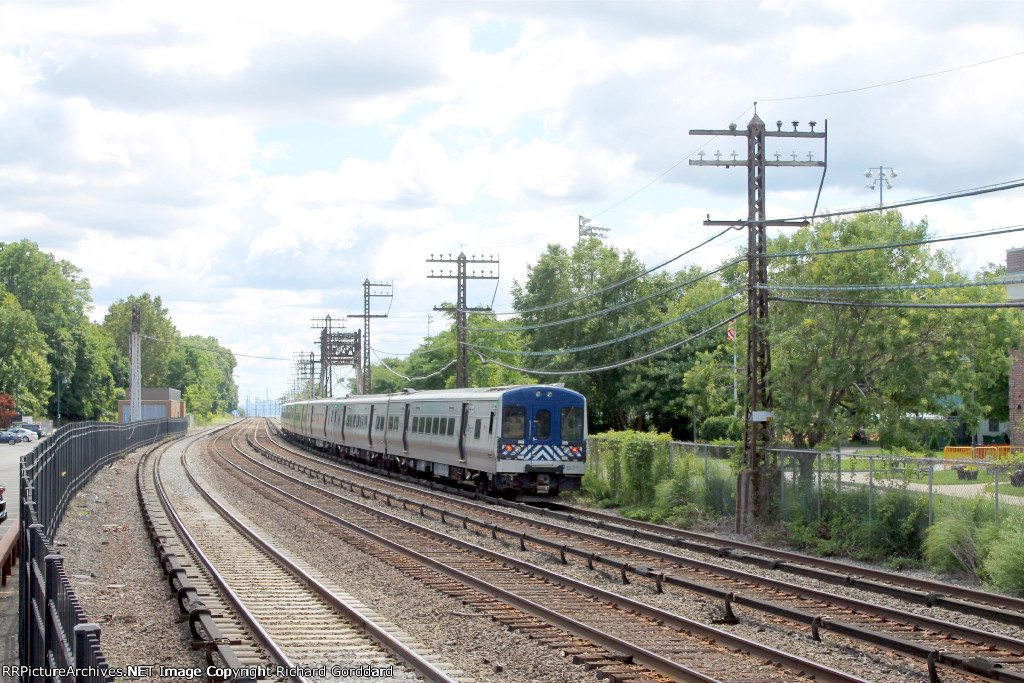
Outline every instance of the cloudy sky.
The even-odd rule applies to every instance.
[[[290,387],[292,354],[315,350],[314,318],[362,313],[364,280],[393,283],[393,300],[374,299],[372,346],[382,354],[406,354],[443,322],[431,308],[455,298],[455,280],[428,279],[431,254],[491,255],[500,260],[500,281],[470,283],[470,303],[509,311],[509,287],[550,243],[573,244],[580,214],[609,229],[608,241],[653,265],[702,241],[715,231],[700,221],[746,217],[745,172],[687,165],[698,151],[745,154],[735,139],[690,137],[689,129],[746,126],[754,110],[772,127],[775,121],[828,124],[830,159],[819,206],[836,210],[878,203],[878,194],[865,188],[867,167],[894,167],[899,173],[885,201],[902,201],[1024,178],[1024,2],[861,1],[459,2],[221,1],[179,2],[8,0],[0,3],[0,242],[27,239],[80,267],[93,285],[93,319],[101,320],[110,302],[144,292],[161,296],[182,334],[212,336],[238,354],[240,396],[277,397]],[[934,233],[950,234],[1015,225],[1024,213],[1024,189],[910,208],[908,218],[928,217]],[[769,218],[811,213],[822,176],[817,169],[774,168],[768,171]],[[1024,233],[956,243],[965,271],[1005,260],[1005,247],[1024,246]],[[717,264],[745,239],[737,232],[677,263]],[[821,143],[796,145],[787,140],[768,151],[821,158]]]

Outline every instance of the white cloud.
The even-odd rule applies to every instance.
[[[181,2],[169,6],[116,0],[89,3],[15,1],[0,5],[0,223],[0,241],[29,238],[82,268],[93,284],[97,317],[112,300],[145,291],[162,296],[182,332],[215,336],[240,353],[279,357],[314,347],[310,318],[360,311],[363,279],[395,283],[391,316],[373,322],[373,336],[386,351],[408,351],[425,331],[433,306],[454,298],[454,281],[428,279],[430,253],[494,254],[502,260],[499,291],[475,282],[470,298],[507,307],[511,281],[520,280],[548,243],[573,244],[580,213],[612,228],[608,242],[652,265],[714,234],[701,221],[746,216],[745,179],[741,171],[687,167],[686,159],[705,141],[688,135],[689,129],[746,125],[754,98],[765,121],[829,121],[829,165],[821,208],[873,203],[861,173],[870,165],[897,166],[902,174],[886,199],[899,200],[996,182],[1019,176],[1021,95],[1014,87],[1023,57],[842,95],[794,100],[778,99],[852,89],[958,67],[1008,54],[1023,42],[1024,6],[1013,2],[965,3],[864,3],[775,0],[763,2],[441,3],[271,2]],[[910,219],[928,214],[933,231],[944,233],[1011,225],[1024,207],[1020,190],[1005,194],[909,209]],[[820,175],[803,169],[769,169],[769,214],[796,215],[812,209]],[[239,358],[239,380],[244,392],[278,394],[289,386],[288,363]],[[1002,259],[1001,249],[1024,242],[1013,236],[955,246],[967,270]],[[744,236],[733,232],[677,265],[717,263],[743,244]],[[307,123],[339,131],[339,141],[318,157],[316,141],[300,137]],[[500,42],[482,49],[474,41],[489,26],[511,27]],[[717,139],[706,150],[731,153],[734,140]],[[784,141],[772,151],[806,153]]]

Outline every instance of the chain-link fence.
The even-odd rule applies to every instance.
[[[847,518],[861,517],[869,526],[883,517],[899,522],[899,515],[914,515],[930,526],[958,501],[973,500],[988,508],[997,522],[1006,515],[1024,511],[1024,464],[971,459],[934,458],[770,448],[766,453],[766,469],[773,517],[779,521],[820,520],[841,513]],[[655,486],[659,480],[679,475],[682,470],[720,502],[716,507],[723,514],[735,514],[725,499],[735,500],[736,472],[741,458],[736,446],[670,441],[655,441],[651,480]],[[602,436],[591,437],[588,449],[588,477],[601,482],[610,495],[615,495],[629,476],[628,467],[617,460],[615,444]]]

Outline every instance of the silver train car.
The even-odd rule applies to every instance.
[[[526,385],[500,387],[421,391],[407,390],[402,393],[331,398],[289,403],[282,407],[281,427],[293,440],[345,458],[368,462],[390,470],[475,484],[478,491],[509,498],[547,497],[579,489],[586,464],[586,402],[582,394],[554,385]]]

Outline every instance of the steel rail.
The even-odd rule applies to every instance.
[[[726,618],[733,618],[731,604],[743,605],[811,627],[816,640],[820,630],[828,630],[868,643],[885,646],[926,662],[931,667],[937,664],[956,670],[979,674],[998,681],[1024,682],[1022,674],[1003,670],[992,660],[979,657],[966,657],[938,651],[931,647],[823,616],[814,614],[657,572],[645,566],[605,557],[558,542],[499,527],[433,506],[406,500],[361,484],[348,483],[350,488],[387,496],[389,505],[392,501],[410,504],[422,514],[426,509],[437,514],[443,523],[450,519],[462,522],[464,529],[470,523],[495,535],[499,532],[519,541],[524,550],[526,541],[547,547],[560,554],[563,564],[567,553],[587,559],[589,565],[598,562],[620,569],[625,584],[627,571],[654,579],[660,592],[662,582],[724,600]],[[952,637],[1002,648],[1016,655],[1024,654],[1024,641],[856,600],[808,588],[794,588],[791,584],[677,556],[672,554],[577,531],[571,532],[547,523],[520,517],[522,523],[544,527],[556,533],[575,535],[585,540],[643,554],[673,564],[678,564],[721,575],[732,580],[758,584],[805,599],[821,601]],[[326,481],[326,474],[295,463],[296,468]],[[280,458],[284,464],[287,460],[250,441],[250,445],[273,458]],[[459,504],[477,508],[489,515],[492,511],[473,503],[459,501]]]
[[[635,537],[687,548],[693,551],[732,559],[827,582],[885,594],[932,607],[939,607],[1024,627],[1024,599],[894,573],[867,567],[857,567],[854,574],[848,564],[824,558],[816,558],[789,551],[773,549],[758,545],[674,528],[558,504],[559,508],[568,512],[548,511],[539,514],[615,531]],[[921,589],[916,592],[900,588],[899,583]],[[526,507],[522,504],[501,501],[504,505]],[[989,606],[1017,612],[990,610]],[[638,529],[661,533],[643,534]],[[544,510],[530,505],[531,509]]]
[[[136,490],[139,507],[154,551],[183,617],[188,620],[193,639],[193,648],[203,643],[207,650],[207,661],[213,663],[214,652],[223,664],[223,669],[238,672],[245,667],[231,646],[229,639],[225,637],[207,606],[200,598],[199,588],[194,584],[180,558],[171,548],[167,538],[163,533],[155,511],[151,509],[146,491],[151,489],[145,485],[147,460],[158,450],[167,448],[169,444],[161,443],[149,449],[142,455],[136,468]],[[249,682],[256,680],[248,676],[236,676],[231,679],[237,683]],[[155,481],[151,492],[156,493]]]
[[[171,503],[162,482],[159,470],[160,458],[154,463],[153,475],[156,491],[167,514],[174,525],[179,536],[215,583],[238,617],[246,626],[255,641],[268,652],[271,661],[290,670],[294,669],[294,665],[252,613],[246,608],[240,597],[236,594],[200,547],[194,537],[190,534]],[[293,683],[310,683],[303,676],[287,674],[286,678]],[[185,464],[185,452],[181,456],[183,467]]]
[[[713,536],[593,511],[579,509],[557,503],[553,505],[569,512],[564,513],[539,506],[484,496],[487,503],[520,510],[529,510],[566,521],[624,534],[632,537],[675,546],[699,553],[731,559],[769,569],[798,575],[836,585],[847,586],[904,600],[929,607],[936,607],[1012,625],[1024,627],[1024,599],[893,573],[867,567],[858,567],[856,573],[850,573],[850,565],[840,562]],[[373,472],[375,476],[393,480],[419,482],[419,485],[399,484],[410,490],[426,487],[468,499],[480,499],[480,495],[452,487],[386,472],[352,463],[346,463],[358,469]],[[304,457],[311,457],[269,438],[276,445]],[[664,533],[645,533],[637,529]],[[900,583],[918,590],[901,587]]]
[[[376,641],[427,681],[434,683],[458,683],[458,679],[453,678],[427,660],[404,643],[339,597],[260,536],[256,534],[220,503],[201,485],[188,464],[183,461],[187,476],[203,497],[212,506],[234,527],[308,586],[313,593],[341,612],[344,617],[363,629]],[[212,446],[217,455],[224,458],[214,442]]]
[[[465,551],[520,570],[590,597],[713,641],[720,645],[766,659],[820,681],[857,681],[861,679],[822,665],[766,646],[578,581],[526,562],[491,551],[411,522],[313,485],[309,482],[261,463],[236,447],[236,451],[249,462],[307,490],[312,490],[361,512],[443,543],[455,546]],[[633,656],[634,660],[664,675],[679,677],[686,675],[682,680],[712,680],[638,646],[595,629],[463,572],[385,538],[319,507],[245,470],[226,458],[229,465],[267,489],[297,503],[363,537],[501,600],[505,601],[537,617],[590,639],[596,638],[604,646]]]

